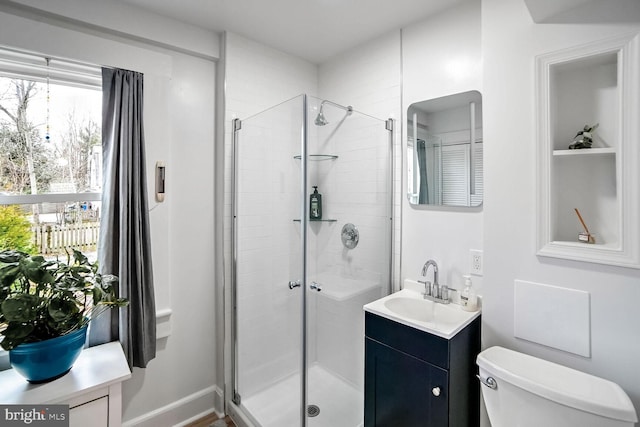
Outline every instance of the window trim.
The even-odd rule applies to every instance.
[[[85,192],[81,193],[56,193],[32,194],[0,195],[0,205],[21,205],[28,204],[51,203],[79,202],[88,201],[101,201],[102,192]]]
[[[18,79],[27,79],[44,83],[48,77],[52,84],[58,84],[101,90],[102,86],[101,66],[97,65],[81,62],[38,53],[20,50],[0,45],[0,76]],[[48,66],[46,61],[47,57],[50,60]]]

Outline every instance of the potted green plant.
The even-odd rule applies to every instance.
[[[99,273],[97,263],[90,262],[86,256],[76,249],[67,254],[67,262],[48,260],[41,256],[33,256],[16,250],[2,250],[0,254],[0,323],[1,347],[9,352],[11,366],[31,382],[47,382],[68,373],[83,348],[89,322],[106,310],[127,305],[127,299],[117,297],[116,290],[118,279],[113,275]]]

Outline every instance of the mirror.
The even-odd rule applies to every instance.
[[[483,203],[483,149],[482,126],[482,97],[478,91],[471,91],[410,104],[407,114],[407,198],[412,205],[425,205],[467,207],[477,207]]]

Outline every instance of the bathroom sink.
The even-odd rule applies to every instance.
[[[428,300],[398,296],[387,300],[383,305],[398,316],[402,316],[415,321],[448,324],[454,325],[460,321],[464,321],[466,317],[463,312],[459,309],[457,305],[452,306],[436,303]],[[455,310],[450,309],[455,307]]]
[[[402,290],[372,302],[364,306],[365,311],[381,316],[405,325],[446,338],[451,338],[478,316],[480,312],[471,312],[463,311],[458,304],[443,304],[424,299],[421,293],[415,290],[406,288]]]
[[[404,297],[398,297],[396,298],[391,298],[384,302],[385,307],[397,315],[418,321],[425,322],[430,322],[434,320],[435,304],[430,301]]]

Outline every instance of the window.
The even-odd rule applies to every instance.
[[[0,50],[0,223],[12,224],[0,237],[0,248],[19,248],[47,256],[66,255],[65,248],[73,247],[95,257],[99,225],[101,189],[101,108],[102,98],[100,68],[9,50]],[[26,242],[24,234],[30,234]]]
[[[0,249],[19,249],[49,257],[66,257],[66,249],[73,247],[80,250],[93,260],[97,258],[102,177],[101,123],[102,93],[100,68],[70,61],[46,58],[42,56],[8,49],[0,49]],[[9,368],[8,354],[0,349],[0,370]]]

